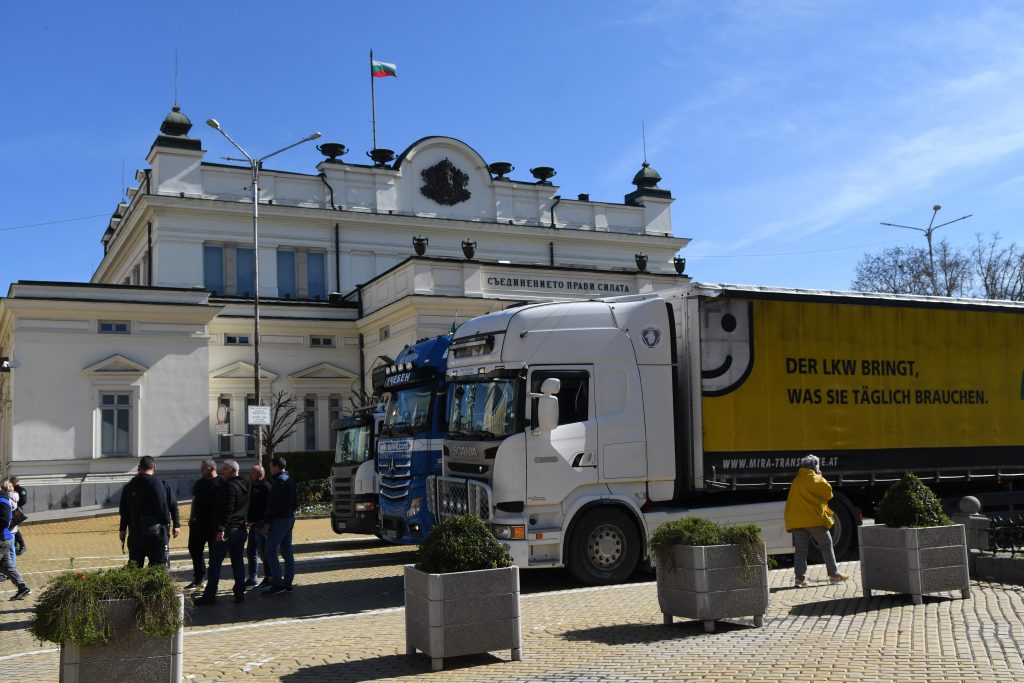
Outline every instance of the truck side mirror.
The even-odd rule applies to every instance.
[[[535,417],[536,428],[542,431],[551,431],[558,426],[559,416],[559,405],[557,397],[545,394],[537,398]],[[545,381],[545,387],[548,381],[558,382],[557,379],[552,378]]]
[[[560,378],[548,377],[542,383],[540,392],[546,396],[552,396],[557,394],[560,390]]]

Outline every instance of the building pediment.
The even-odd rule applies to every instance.
[[[146,372],[148,368],[120,354],[116,354],[82,369],[87,376],[95,378],[101,377],[114,378],[137,378]]]
[[[289,379],[294,382],[305,380],[321,380],[352,381],[358,379],[357,375],[345,369],[330,363],[323,362],[313,366],[289,375]]]
[[[211,381],[218,380],[230,380],[245,379],[252,380],[254,373],[254,365],[244,361],[237,361],[219,369],[215,370],[210,373],[210,377]],[[261,382],[266,381],[274,382],[278,376],[278,374],[268,371],[265,367],[260,367],[260,376]]]

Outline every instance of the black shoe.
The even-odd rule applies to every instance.
[[[251,577],[243,584],[247,587],[256,587],[258,582],[256,578],[255,577]]]
[[[194,580],[184,588],[187,590],[200,590],[204,588],[205,584],[204,580]]]
[[[287,589],[283,586],[273,586],[261,594],[261,597],[266,597],[278,595],[287,591]]]
[[[265,590],[273,587],[273,583],[271,579],[265,578],[258,584],[257,588],[261,590]]]
[[[291,592],[293,591],[293,586],[290,585],[285,587],[285,591],[290,593]]]
[[[216,602],[216,596],[201,595],[203,596],[193,599],[193,605],[198,606],[205,606],[214,605]]]
[[[239,593],[234,595],[234,601],[236,604],[240,603],[244,603],[245,599],[245,597],[244,593]]]
[[[32,594],[32,590],[26,586],[28,585],[21,585],[18,589],[14,596],[9,599],[12,601],[21,600]]]

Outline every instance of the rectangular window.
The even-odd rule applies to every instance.
[[[378,334],[378,341],[384,341],[390,337],[390,330],[388,325],[379,329]]]
[[[224,410],[218,409],[218,419],[223,417],[229,433],[231,432],[231,398],[228,396],[220,396],[218,400],[218,406]],[[220,435],[218,438],[218,450],[222,453],[231,453],[231,437],[227,435]]]
[[[100,397],[101,425],[101,454],[105,456],[125,456],[130,455],[130,393],[102,393]]]
[[[225,337],[225,345],[249,345],[250,341],[250,337],[247,335],[227,334]]]
[[[307,254],[307,265],[308,297],[311,299],[326,299],[325,254],[312,252]]]
[[[341,397],[334,395],[329,397],[328,407],[329,409],[329,418],[331,425],[342,417],[342,408]]]
[[[316,400],[315,396],[307,396],[304,400],[305,419],[304,423],[305,427],[305,450],[310,451],[316,450]]]
[[[310,347],[315,348],[333,348],[335,345],[334,337],[328,336],[310,336]]]
[[[296,285],[296,265],[295,252],[278,250],[277,255],[278,295],[281,298],[296,298],[297,294]]]
[[[129,334],[129,322],[125,321],[99,321],[98,328],[99,333],[116,334]]]
[[[223,247],[206,245],[203,249],[204,277],[204,288],[217,295],[221,295],[225,293],[224,284],[225,280],[224,275],[224,252]]]
[[[569,424],[577,422],[584,422],[588,420],[589,406],[589,373],[585,371],[567,370],[536,370],[531,377],[531,392],[539,393],[544,380],[551,377],[558,378],[561,384],[557,397],[559,406],[559,425]]]
[[[236,264],[236,294],[239,296],[249,297],[253,296],[254,290],[254,269],[253,250],[248,248],[235,248]]]

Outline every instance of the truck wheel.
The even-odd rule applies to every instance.
[[[568,565],[570,573],[578,580],[589,585],[602,585],[619,583],[627,579],[634,571],[640,555],[640,538],[633,521],[625,512],[611,507],[604,507],[587,512],[574,529],[570,542]]]
[[[854,507],[847,497],[840,493],[836,493],[835,497],[829,502],[829,506],[835,513],[835,523],[830,530],[832,536],[834,553],[837,561],[845,561],[856,548],[857,529],[856,527]],[[817,547],[812,544],[808,555],[810,562],[821,563],[823,559]]]

